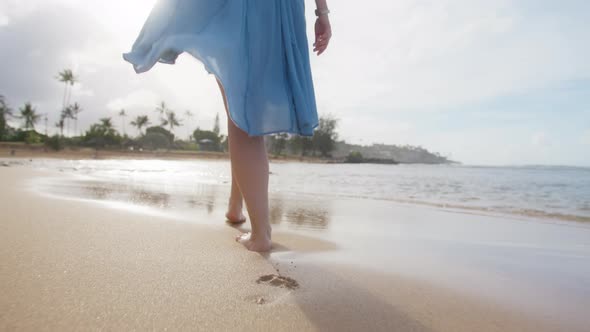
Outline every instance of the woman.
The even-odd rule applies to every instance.
[[[245,221],[242,211],[242,201],[245,200],[251,223],[251,232],[239,235],[236,240],[252,251],[263,252],[271,250],[271,228],[269,220],[268,195],[269,166],[264,141],[264,135],[283,132],[306,136],[312,136],[318,120],[313,83],[310,67],[308,42],[306,34],[305,7],[304,0],[159,0],[146,21],[131,51],[123,55],[124,59],[133,64],[135,71],[139,73],[149,70],[158,62],[173,64],[180,53],[187,52],[202,62],[208,73],[214,75],[220,88],[228,120],[228,136],[232,175],[231,193],[226,217],[230,223],[240,223]],[[331,37],[331,25],[328,17],[327,0],[316,0],[315,42],[313,51],[320,55],[326,50]]]

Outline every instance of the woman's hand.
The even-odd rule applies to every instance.
[[[326,49],[329,43],[330,39],[332,35],[331,26],[328,15],[322,15],[317,18],[315,25],[315,41],[313,45],[314,47],[313,52],[317,52],[318,56],[323,53]]]

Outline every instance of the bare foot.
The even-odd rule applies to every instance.
[[[232,224],[241,224],[245,222],[246,221],[246,217],[240,212],[238,214],[227,212],[225,215],[228,222]]]
[[[228,209],[225,215],[227,219],[228,222],[232,224],[240,224],[245,222],[247,218],[243,215],[242,210],[242,203],[240,199],[239,203],[235,203],[231,198],[228,205]]]
[[[271,250],[271,242],[270,237],[264,236],[257,238],[252,238],[251,232],[249,232],[238,235],[235,240],[245,246],[248,250],[258,252],[266,252]]]

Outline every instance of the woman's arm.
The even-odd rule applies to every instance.
[[[318,56],[323,53],[326,49],[332,35],[331,26],[327,12],[326,14],[321,14],[317,19],[315,25],[315,41],[313,45],[314,47],[313,51],[317,53]],[[320,11],[326,10],[328,9],[327,0],[315,0],[316,4],[316,8]]]
[[[327,6],[327,0],[316,0],[316,8],[320,10],[329,8]]]

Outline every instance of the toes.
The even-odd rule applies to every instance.
[[[236,239],[237,242],[242,242],[250,240],[250,237],[251,233],[249,232],[240,234],[236,237]]]

